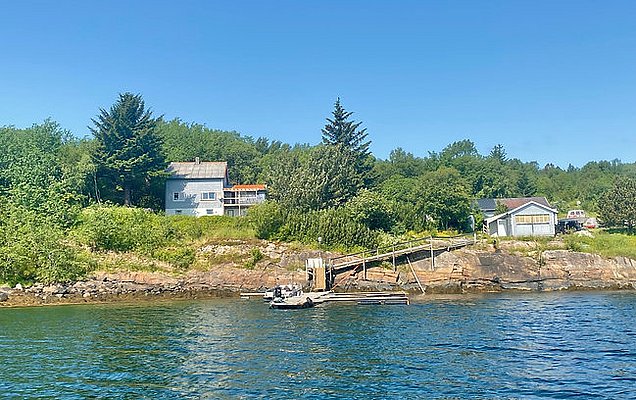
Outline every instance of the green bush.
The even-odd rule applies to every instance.
[[[78,224],[73,232],[80,242],[89,246],[93,249],[100,250],[128,251],[139,250],[147,252],[165,245],[174,235],[165,218],[147,210],[120,206],[93,206],[83,209],[80,215]]]
[[[284,241],[298,241],[304,243],[316,243],[320,236],[322,244],[328,247],[351,248],[357,247],[370,248],[377,247],[379,234],[349,216],[347,210],[343,208],[337,208],[305,213],[295,212],[288,214],[285,223],[280,230],[277,238]]]
[[[259,205],[252,207],[249,212],[249,220],[254,228],[256,237],[262,239],[271,239],[276,237],[286,220],[286,214],[278,202],[267,201]]]
[[[196,258],[196,254],[195,250],[189,247],[179,246],[181,247],[171,247],[158,249],[153,252],[152,256],[159,260],[167,262],[176,267],[185,270],[191,267],[194,263]]]
[[[60,228],[32,211],[22,208],[8,205],[0,216],[0,282],[14,284],[19,282],[26,283],[38,281],[46,283],[71,281],[85,275],[91,264],[81,257],[78,251],[65,240],[65,232]]]
[[[250,257],[244,266],[248,269],[253,269],[259,261],[260,261],[265,257],[262,253],[259,248],[252,248],[250,252]]]

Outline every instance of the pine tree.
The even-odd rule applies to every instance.
[[[332,146],[340,145],[345,150],[351,153],[355,160],[354,168],[358,173],[362,182],[368,183],[371,178],[370,173],[373,166],[373,158],[370,153],[369,148],[371,141],[366,140],[368,135],[366,129],[360,129],[362,122],[348,121],[353,113],[345,110],[338,97],[335,104],[334,111],[332,112],[333,118],[327,118],[327,123],[322,130],[322,140],[325,145]]]
[[[94,161],[97,167],[96,179],[105,192],[111,192],[115,201],[123,200],[123,205],[132,205],[133,189],[141,192],[148,187],[152,177],[160,175],[166,166],[161,150],[161,141],[156,132],[157,123],[158,119],[153,118],[150,110],[146,110],[142,96],[129,93],[123,93],[109,111],[102,109],[96,119],[91,119],[95,126],[90,128],[96,139],[96,149],[93,154]],[[120,198],[123,191],[123,199]]]
[[[494,146],[490,153],[489,157],[492,159],[496,160],[503,164],[504,163],[505,163],[507,159],[507,155],[505,150],[502,144],[496,144],[498,145]]]

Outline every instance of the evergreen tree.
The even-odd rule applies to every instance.
[[[150,110],[146,110],[142,96],[129,93],[123,93],[109,111],[102,109],[96,119],[91,119],[95,126],[90,128],[96,139],[96,148],[93,154],[94,161],[97,167],[96,178],[105,193],[112,193],[112,200],[119,202],[123,200],[123,205],[132,205],[133,189],[143,194],[150,186],[151,178],[159,176],[166,166],[161,150],[161,141],[156,132],[158,119],[153,118]]]
[[[490,153],[489,157],[492,159],[496,160],[503,164],[504,163],[505,163],[507,159],[507,155],[503,145],[499,144],[495,145],[497,146],[494,146]]]
[[[354,156],[355,162],[354,168],[358,173],[363,183],[369,183],[371,179],[370,173],[373,167],[374,160],[370,153],[369,148],[371,142],[367,140],[367,136],[366,129],[360,129],[361,122],[349,121],[350,116],[354,113],[346,111],[340,102],[340,97],[336,101],[333,113],[333,118],[327,118],[327,123],[322,130],[322,139],[323,143],[329,146],[339,145]]]
[[[537,190],[537,186],[535,182],[530,175],[526,171],[522,171],[517,182],[517,188],[519,196],[523,197],[527,197],[534,196]]]

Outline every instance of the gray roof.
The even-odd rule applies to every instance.
[[[477,206],[478,208],[483,211],[494,211],[496,208],[496,200],[494,199],[478,199],[476,200]]]
[[[227,172],[227,162],[171,162],[166,171],[170,174],[169,179],[211,179],[216,178],[225,179]]]

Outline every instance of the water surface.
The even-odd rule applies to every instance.
[[[420,300],[409,306],[362,306],[335,304],[304,310],[270,310],[262,302],[233,299],[155,303],[95,305],[0,309],[0,398],[9,398],[307,398],[607,398],[636,398],[636,293],[630,292],[587,293],[544,293],[437,297]]]

